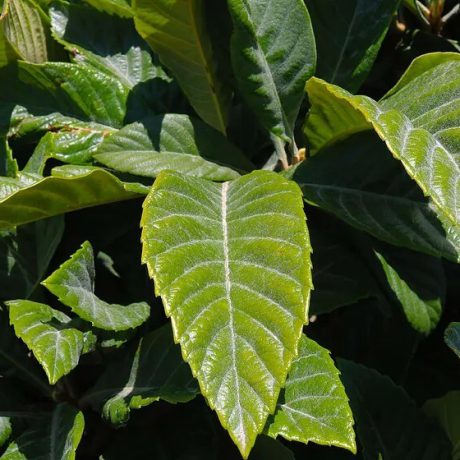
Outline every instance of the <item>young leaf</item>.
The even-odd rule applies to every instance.
[[[136,27],[139,33],[159,56],[163,64],[171,70],[193,107],[203,120],[223,133],[226,133],[227,115],[230,99],[229,89],[224,87],[219,78],[211,43],[204,20],[205,1],[201,0],[158,0],[154,2],[147,0],[133,0],[133,6],[134,16]]]
[[[38,459],[59,460],[75,460],[76,456],[76,451],[82,437],[85,423],[83,413],[66,404],[59,404],[54,410],[50,416],[36,424],[30,429],[26,431],[17,439],[8,446],[8,448],[2,456],[0,460],[34,460]]]
[[[255,0],[248,2],[244,0],[229,0],[229,8],[233,18],[234,28],[231,44],[231,49],[233,68],[241,91],[247,102],[266,129],[288,142],[293,141],[293,127],[303,96],[305,82],[313,75],[316,62],[315,42],[308,12],[302,0]]]
[[[0,299],[5,300],[19,298],[28,298],[41,280],[56,249],[61,240],[64,229],[64,223],[61,216],[18,227],[11,231],[0,232]]]
[[[447,345],[460,357],[460,322],[451,322],[445,331],[444,338]]]
[[[38,64],[43,63],[48,61],[47,38],[45,15],[39,6],[32,0],[5,0],[4,9],[2,20],[5,36],[20,58],[26,61]]]
[[[99,329],[115,331],[122,331],[138,327],[146,321],[150,314],[150,307],[146,302],[135,303],[125,306],[114,304],[109,304],[99,299],[94,293],[95,270],[93,250],[90,242],[84,242],[77,251],[42,283],[48,290],[58,297],[61,302],[71,308],[73,312]]]
[[[460,460],[460,419],[458,415],[460,412],[460,391],[451,391],[442,397],[437,399],[431,399],[424,404],[423,409],[425,413],[436,420],[443,428],[451,442],[453,447],[452,454],[452,460]]]
[[[142,186],[122,182],[110,173],[99,168],[79,169],[74,175],[67,175],[69,167],[53,168],[52,176],[41,178],[36,175],[21,174],[17,179],[0,177],[0,229],[8,228],[87,207],[140,197],[144,190]]]
[[[357,425],[357,435],[363,450],[362,452],[364,460],[373,460],[379,458],[399,458],[409,460],[448,460],[450,456],[450,445],[443,433],[430,424],[404,390],[396,385],[387,377],[380,374],[376,371],[350,361],[340,360],[338,366],[342,374],[342,378]]]
[[[173,114],[167,114],[159,116],[148,118],[139,123],[128,125],[106,140],[98,149],[94,157],[99,162],[116,170],[146,177],[155,177],[163,170],[168,169],[190,175],[219,181],[233,179],[239,177],[238,173],[228,167],[219,165],[230,165],[241,170],[247,170],[252,169],[252,165],[237,148],[232,145],[223,135],[204,124],[185,115]]]
[[[310,247],[300,191],[295,184],[272,172],[258,171],[230,182],[215,184],[204,180],[167,172],[160,173],[145,202],[142,220],[143,261],[147,263],[150,275],[154,278],[156,294],[161,295],[166,312],[172,319],[175,340],[181,344],[183,354],[199,382],[203,394],[246,459],[269,414],[274,411],[279,393],[296,352],[303,324],[307,321],[308,300],[311,287],[309,254]]]
[[[333,361],[329,355],[329,351],[321,347],[317,343],[303,335],[299,344],[299,355],[293,362],[286,383],[285,388],[281,394],[276,413],[268,428],[268,434],[275,438],[280,435],[288,440],[302,442],[306,444],[310,441],[323,445],[332,445],[345,448],[356,454],[355,436],[353,429],[353,418],[346,394]]]
[[[84,405],[89,404],[98,409],[102,408],[103,416],[114,424],[126,423],[129,418],[130,410],[140,408],[160,399],[173,403],[187,402],[194,398],[199,392],[198,386],[195,379],[191,375],[189,367],[182,359],[179,347],[174,344],[170,325],[165,325],[142,338],[134,353],[128,353],[124,349],[120,359],[113,361],[102,375],[94,387],[87,392],[79,402]]]
[[[9,438],[11,436],[12,430],[11,422],[9,417],[0,417],[0,447],[2,447]]]
[[[328,211],[348,224],[392,245],[401,246],[435,256],[441,256],[454,261],[460,257],[460,240],[446,233],[434,212],[415,183],[407,175],[399,162],[393,159],[385,145],[372,130],[351,135],[346,140],[323,147],[320,153],[301,163],[298,167],[287,172],[288,177],[297,182],[301,187],[306,201]],[[355,167],[349,168],[351,162]]]
[[[9,308],[10,321],[14,328],[17,336],[24,341],[44,369],[51,384],[55,384],[61,377],[67,374],[77,366],[81,354],[89,350],[95,337],[90,333],[84,333],[68,325],[70,318],[58,311],[53,309],[47,305],[25,300],[15,300],[6,302]]]
[[[99,11],[113,15],[117,15],[121,17],[130,18],[134,15],[130,5],[131,2],[127,0],[83,0],[92,6]]]
[[[360,87],[371,69],[394,14],[401,0],[374,0],[370,2],[366,0],[337,1],[333,0],[305,0],[311,17],[317,45],[318,61],[317,76],[329,82],[354,92]],[[372,17],[372,22],[368,19]]]

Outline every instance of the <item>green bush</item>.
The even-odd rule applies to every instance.
[[[460,268],[460,29],[458,1],[439,0],[131,0],[3,0],[0,31],[0,460],[77,459],[306,459],[460,460]]]

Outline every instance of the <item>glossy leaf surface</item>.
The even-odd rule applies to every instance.
[[[299,346],[299,355],[293,362],[273,420],[268,428],[268,434],[273,437],[282,436],[287,439],[305,443],[312,442],[324,445],[332,445],[345,448],[356,453],[355,437],[353,429],[353,418],[344,389],[339,377],[339,373],[328,351],[306,336],[302,336]]]
[[[16,300],[7,302],[9,309],[10,321],[14,328],[17,336],[23,340],[44,369],[51,384],[55,384],[61,377],[67,374],[77,366],[80,356],[91,344],[94,339],[91,333],[86,334],[68,325],[70,318],[58,311],[53,309],[47,305],[25,300]]]
[[[279,393],[296,352],[302,328],[307,319],[307,306],[311,287],[309,254],[310,248],[300,192],[296,185],[274,173],[258,171],[231,182],[217,184],[174,173],[161,173],[146,200],[142,220],[143,257],[155,282],[156,295],[161,295],[167,315],[172,319],[175,340],[180,343],[184,357],[189,363],[210,406],[215,409],[223,426],[228,430],[243,456],[247,457],[269,414],[274,411]]]
[[[37,175],[24,174],[16,179],[0,177],[0,228],[7,228],[76,210],[92,206],[139,197],[145,188],[124,183],[108,172],[99,168],[80,169],[74,175],[72,170],[67,167],[54,168],[52,172],[54,175],[43,178]]]
[[[185,115],[168,114],[146,119],[141,122],[128,125],[106,140],[99,148],[94,156],[96,160],[105,165],[120,171],[147,177],[155,177],[163,170],[172,170],[194,176],[215,180],[231,180],[240,175],[225,164],[240,170],[252,169],[251,164],[236,147],[231,144],[223,135],[204,124]]]
[[[47,289],[58,297],[60,301],[72,309],[78,316],[99,329],[116,331],[120,331],[138,327],[147,320],[150,314],[150,307],[146,302],[135,303],[125,306],[107,303],[98,298],[94,293],[95,271],[93,250],[90,242],[85,242],[76,252],[42,283]]]

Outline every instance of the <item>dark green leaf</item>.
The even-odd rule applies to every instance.
[[[56,217],[17,227],[13,230],[0,232],[0,299],[4,300],[18,298],[28,298],[35,288],[39,284],[58,245],[61,240],[64,229],[64,223],[62,217]]]
[[[460,417],[458,416],[460,412],[460,391],[452,391],[440,398],[427,401],[423,408],[425,413],[436,420],[443,427],[453,446],[452,455],[452,460],[460,460]]]
[[[387,377],[380,374],[376,371],[350,361],[340,360],[339,365],[346,391],[350,399],[350,404],[356,421],[358,438],[362,447],[362,452],[364,460],[387,459],[426,460],[448,460],[450,456],[450,444],[442,432],[430,424],[404,390],[395,384]]]
[[[341,1],[331,0],[306,0],[306,4],[310,13],[316,40],[318,56],[317,76],[327,81],[338,85],[352,92],[356,91],[361,85],[370,71],[400,0],[345,0]]]
[[[16,440],[9,445],[5,453],[1,456],[1,460],[74,460],[76,457],[76,451],[82,437],[85,424],[83,414],[67,404],[61,404],[56,407],[51,415],[25,432]]]
[[[268,416],[275,408],[279,393],[296,352],[303,324],[306,322],[310,289],[310,247],[300,191],[295,184],[272,172],[257,171],[231,182],[219,184],[175,173],[161,172],[145,202],[142,220],[143,257],[155,282],[156,295],[161,295],[166,312],[172,319],[175,340],[181,344],[183,355],[200,383],[201,390],[246,459],[257,435],[261,432]]]
[[[42,283],[48,290],[58,297],[61,302],[71,308],[73,312],[99,329],[115,331],[120,331],[138,327],[146,321],[150,314],[150,306],[144,302],[136,303],[126,306],[105,303],[94,294],[95,271],[93,251],[90,242],[85,242],[77,251]]]
[[[266,129],[290,143],[293,139],[293,128],[303,96],[305,82],[313,75],[316,62],[315,42],[308,12],[302,0],[254,0],[250,2],[243,0],[229,0],[229,8],[234,22],[234,30],[231,42],[231,48],[233,68],[241,91],[247,102]]]

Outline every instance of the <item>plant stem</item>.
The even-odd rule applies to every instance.
[[[278,137],[272,134],[270,134],[270,136],[279,160],[282,166],[285,170],[289,168],[289,164],[287,155],[285,150],[283,141]]]

